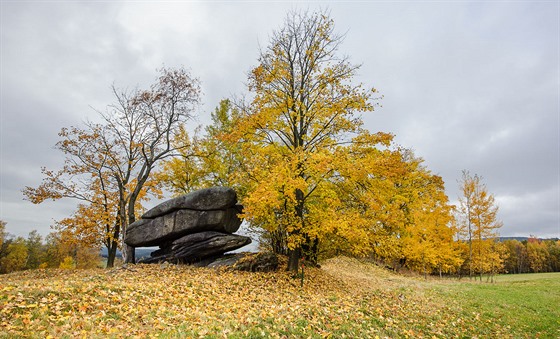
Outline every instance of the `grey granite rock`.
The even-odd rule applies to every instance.
[[[156,206],[145,213],[142,217],[142,219],[152,219],[181,209],[200,210],[198,211],[219,210],[234,207],[237,202],[237,197],[236,193],[233,189],[226,187],[213,187],[199,190],[166,201]]]
[[[187,235],[161,247],[159,250],[152,252],[151,257],[142,259],[140,262],[145,263],[154,263],[166,261],[176,263],[195,263],[207,258],[220,256],[225,253],[242,247],[252,242],[249,237],[212,231],[207,231]]]
[[[125,243],[132,247],[151,246],[157,246],[176,239],[188,234],[209,231],[217,231],[227,233],[233,233],[239,229],[242,221],[237,215],[239,213],[237,208],[232,207],[224,210],[216,210],[200,211],[196,210],[182,209],[151,219],[141,219],[130,225],[126,232],[125,239]]]

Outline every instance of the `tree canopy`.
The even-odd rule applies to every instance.
[[[354,81],[360,66],[351,64],[348,58],[339,56],[343,37],[335,32],[333,20],[325,13],[290,12],[281,28],[273,33],[267,46],[261,51],[258,63],[248,75],[248,101],[223,100],[212,115],[212,121],[201,138],[182,133],[176,142],[192,146],[182,150],[182,156],[165,162],[164,171],[158,176],[173,192],[180,193],[206,185],[223,184],[236,188],[244,206],[243,216],[253,229],[261,234],[261,244],[278,253],[289,255],[289,268],[295,270],[301,257],[313,263],[321,256],[325,257],[341,253],[360,256],[369,255],[388,262],[407,262],[410,267],[423,267],[425,272],[436,270],[451,272],[460,265],[458,250],[453,241],[451,206],[445,194],[442,178],[432,174],[412,152],[393,144],[393,134],[381,132],[372,132],[364,128],[363,115],[372,113],[381,97],[376,90]]]
[[[148,90],[123,91],[113,88],[116,101],[100,114],[101,122],[62,129],[56,147],[66,155],[65,164],[58,172],[43,168],[44,180],[37,188],[27,187],[23,194],[35,204],[49,199],[74,198],[80,201],[74,214],[57,222],[58,236],[90,247],[104,245],[109,249],[108,267],[113,265],[117,248],[128,225],[135,221],[145,200],[161,194],[163,185],[177,195],[215,185],[234,187],[244,207],[242,215],[253,230],[260,233],[262,246],[288,256],[288,269],[297,270],[302,259],[315,264],[319,258],[340,254],[371,257],[391,267],[406,267],[425,274],[457,272],[465,264],[470,272],[493,273],[502,269],[507,248],[491,240],[500,226],[494,196],[488,192],[478,176],[464,172],[461,187],[463,194],[457,212],[446,195],[443,179],[430,171],[413,151],[395,144],[391,133],[367,130],[363,116],[373,113],[382,97],[374,87],[356,81],[360,68],[340,52],[345,36],[336,33],[333,19],[325,12],[292,12],[288,13],[282,27],[273,32],[248,75],[246,100],[223,99],[211,114],[212,122],[203,129],[190,126],[200,94],[199,81],[183,69],[162,69],[159,77]],[[532,267],[539,270],[540,244],[527,246]],[[66,263],[76,265],[77,256]],[[129,262],[134,260],[124,247]],[[466,241],[457,241],[457,234]]]
[[[73,216],[57,222],[58,228],[74,235],[75,240],[90,244],[101,243],[109,249],[108,267],[112,267],[121,236],[129,224],[135,221],[142,200],[150,194],[159,195],[158,183],[152,180],[152,172],[160,161],[175,154],[183,146],[172,143],[183,123],[192,118],[194,109],[199,100],[200,90],[198,80],[194,78],[184,69],[162,69],[156,82],[147,90],[123,91],[112,88],[117,102],[108,106],[105,112],[99,112],[102,123],[86,123],[85,127],[63,128],[59,134],[62,139],[55,146],[66,155],[65,164],[58,172],[43,168],[44,181],[36,188],[26,187],[23,194],[33,203],[40,203],[48,199],[74,198],[81,201]]]
[[[236,127],[227,137],[240,145],[244,170],[238,172],[239,180],[248,183],[244,215],[247,220],[268,230],[279,241],[283,242],[290,257],[290,269],[295,269],[301,256],[315,260],[319,242],[324,239],[326,234],[335,231],[345,237],[358,233],[360,228],[347,222],[348,214],[341,208],[337,208],[337,182],[348,179],[343,172],[348,169],[346,160],[349,153],[354,152],[365,154],[377,145],[389,145],[392,135],[382,133],[372,134],[365,130],[359,113],[374,111],[376,89],[367,89],[361,84],[355,84],[353,80],[359,67],[351,64],[347,58],[337,56],[343,37],[335,33],[333,20],[323,13],[291,12],[287,16],[284,26],[272,34],[268,46],[261,51],[258,64],[249,75],[248,89],[252,95],[252,101],[241,110]]]

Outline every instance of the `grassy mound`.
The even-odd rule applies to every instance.
[[[533,337],[539,333],[544,337],[559,337],[560,273],[539,279],[534,274],[530,284],[504,280],[494,284],[418,279],[396,275],[372,264],[349,258],[334,258],[323,263],[321,269],[306,268],[304,286],[288,272],[264,273],[233,272],[173,265],[139,265],[111,270],[35,270],[0,276],[0,337],[100,337],[229,338],[310,337],[314,338],[433,337],[489,336],[494,337]],[[522,305],[527,294],[548,288],[548,295],[541,295],[525,309],[519,307],[516,314],[522,313],[523,323],[507,317],[509,305]],[[540,316],[539,327],[529,326],[534,316]]]

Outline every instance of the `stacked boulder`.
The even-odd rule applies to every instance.
[[[237,195],[233,189],[225,187],[214,187],[196,191],[164,202],[148,211],[137,221],[128,226],[124,241],[131,248],[159,246],[159,249],[151,253],[151,257],[140,259],[140,263],[155,263],[165,261],[175,263],[195,263],[218,258],[227,252],[235,250],[251,243],[251,238],[234,234],[239,228],[242,221],[237,215],[242,212],[242,206],[237,203]]]

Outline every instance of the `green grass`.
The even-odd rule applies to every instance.
[[[464,282],[440,286],[434,285],[435,290],[448,300],[458,305],[463,315],[474,315],[483,323],[490,323],[497,324],[507,329],[509,334],[515,337],[535,337],[560,338],[560,273],[543,273],[539,274],[499,275],[494,284],[475,282]]]
[[[495,284],[434,278],[426,281],[421,277],[406,277],[394,274],[369,263],[347,258],[335,258],[323,263],[321,269],[307,268],[304,287],[287,272],[263,273],[229,272],[183,266],[138,265],[129,270],[35,270],[0,276],[0,338],[64,338],[85,337],[92,338],[149,337],[172,338],[420,338],[560,338],[560,273],[499,276]]]

